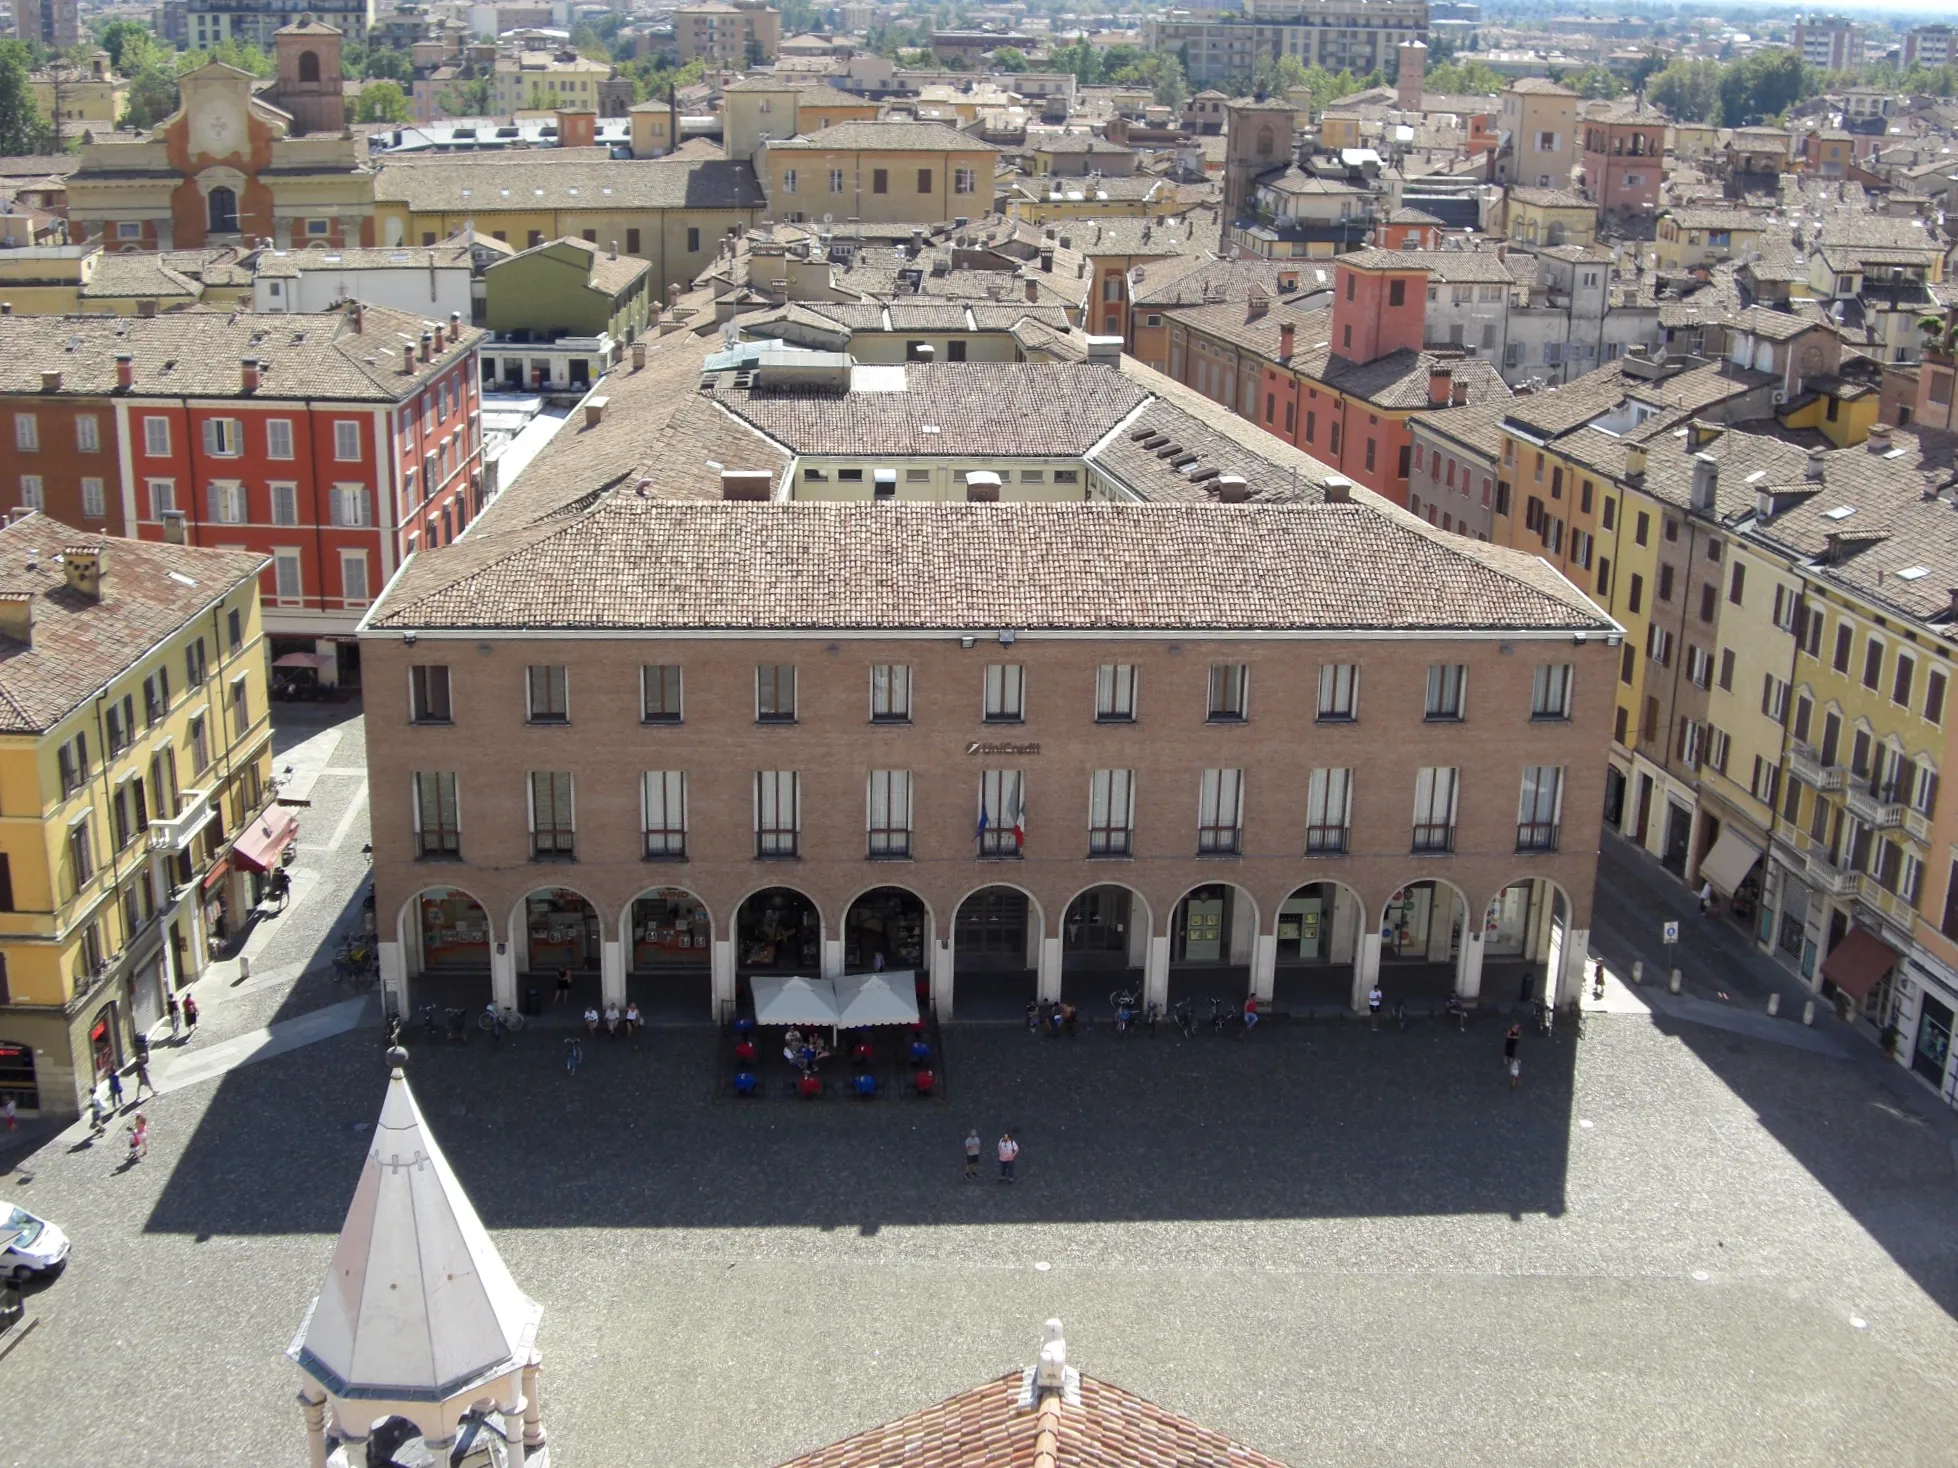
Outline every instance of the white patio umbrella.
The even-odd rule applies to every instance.
[[[844,1028],[863,1026],[915,1023],[919,1017],[915,988],[915,970],[846,975],[833,981],[840,1015],[837,1023]]]
[[[791,1026],[812,1025],[836,1026],[839,1022],[839,1007],[832,981],[797,976],[786,978],[755,977],[751,981],[758,1024]]]

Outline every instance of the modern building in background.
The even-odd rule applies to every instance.
[[[754,0],[736,4],[707,0],[703,3],[682,6],[673,12],[675,48],[681,64],[699,58],[713,66],[739,67],[776,60],[782,40],[780,11]]]
[[[52,49],[64,50],[79,43],[82,37],[79,0],[12,0],[14,19],[13,34],[24,40],[38,41]]]
[[[0,797],[10,818],[0,825],[0,1092],[32,1115],[73,1117],[96,1085],[129,1060],[132,1041],[161,1022],[170,996],[204,972],[210,941],[241,923],[291,830],[290,819],[269,806],[271,733],[258,599],[259,553],[102,537],[36,513],[16,511],[0,534],[6,589],[0,592]]]
[[[1792,32],[1792,48],[1805,63],[1829,70],[1846,70],[1863,66],[1865,58],[1865,28],[1839,15],[1807,18],[1796,22]]]
[[[1424,0],[1247,0],[1243,15],[1211,20],[1186,11],[1172,11],[1143,23],[1144,46],[1148,50],[1187,55],[1186,69],[1191,84],[1199,87],[1250,80],[1261,63],[1290,55],[1306,67],[1319,66],[1336,73],[1347,69],[1358,75],[1394,67],[1400,45],[1427,38],[1429,6]]]
[[[1901,52],[1902,68],[1907,71],[1915,67],[1934,68],[1950,64],[1958,54],[1958,47],[1954,47],[1954,28],[1946,23],[1913,28],[1904,33]]]
[[[322,4],[296,0],[186,0],[183,16],[186,43],[193,49],[207,49],[225,40],[238,39],[271,51],[274,33],[309,16],[315,23],[329,26],[361,43],[376,20],[374,0],[322,0]]]

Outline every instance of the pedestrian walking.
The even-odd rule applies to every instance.
[[[139,1101],[146,1086],[153,1096],[158,1094],[147,1068],[147,1055],[139,1055],[135,1061],[136,1085],[132,1100]]]
[[[1448,1015],[1457,1019],[1458,1023],[1458,1031],[1465,1031],[1466,1017],[1466,1007],[1459,993],[1452,992],[1447,996],[1446,1009]]]
[[[1513,1090],[1520,1088],[1520,1080],[1521,1062],[1519,1056],[1513,1056],[1508,1059],[1509,1088]]]
[[[109,1107],[104,1103],[100,1090],[92,1090],[90,1097],[91,1140],[102,1137],[105,1133],[111,1114]]]
[[[1517,1060],[1522,1032],[1520,1022],[1511,1025],[1505,1033],[1504,1042],[1504,1061],[1511,1064]]]
[[[1372,1028],[1377,1030],[1383,1001],[1383,996],[1380,987],[1376,984],[1371,988],[1368,998],[1368,1006]]]
[[[976,1127],[970,1129],[964,1141],[964,1179],[969,1181],[977,1178],[981,1152],[981,1140]]]
[[[129,1160],[134,1161],[146,1158],[149,1138],[148,1123],[145,1114],[139,1111],[125,1129],[130,1133]]]
[[[583,1058],[582,1039],[575,1034],[569,1038],[565,1042],[568,1047],[566,1058],[566,1068],[568,1074],[575,1074]]]
[[[146,1035],[140,1032],[134,1035],[132,1042],[132,1050],[137,1061],[146,1063],[149,1057],[150,1049],[150,1043]]]
[[[173,1041],[180,1037],[182,1028],[182,1021],[181,1008],[177,997],[173,994],[167,999],[167,1012]]]
[[[194,995],[186,993],[183,998],[182,1011],[188,1039],[193,1039],[199,1019],[199,1009]]]
[[[113,1069],[108,1073],[107,1081],[110,1100],[112,1107],[119,1112],[122,1107],[124,1090],[119,1073]]]
[[[1700,912],[1702,916],[1708,915],[1714,904],[1714,890],[1710,881],[1704,881],[1697,894]]]
[[[11,1133],[17,1131],[16,1101],[12,1095],[8,1095],[0,1112],[4,1117],[5,1129]]]
[[[553,1006],[569,1002],[573,982],[567,966],[562,966],[557,970]]]
[[[1009,1131],[1005,1131],[997,1144],[997,1153],[1001,1183],[1010,1185],[1014,1180],[1014,1166],[1021,1147]]]

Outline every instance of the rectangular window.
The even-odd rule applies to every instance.
[[[1464,718],[1466,665],[1441,664],[1429,666],[1428,673],[1425,709],[1425,718],[1431,721],[1455,721]]]
[[[1720,688],[1725,691],[1732,691],[1735,662],[1735,653],[1732,648],[1722,649],[1718,679]]]
[[[1847,674],[1850,664],[1853,640],[1853,628],[1847,623],[1840,623],[1837,628],[1832,667],[1836,672]]]
[[[333,423],[334,434],[335,460],[345,462],[358,462],[361,457],[361,443],[360,426],[358,420],[338,420]]]
[[[1350,721],[1356,717],[1357,680],[1358,666],[1354,664],[1325,664],[1320,667],[1317,716],[1320,721]]]
[[[1947,679],[1943,671],[1934,669],[1927,676],[1923,718],[1934,724],[1941,724]]]
[[[1458,770],[1454,767],[1422,767],[1417,774],[1411,848],[1416,851],[1445,852],[1453,849],[1457,794]]]
[[[1210,666],[1207,708],[1207,718],[1214,722],[1241,722],[1247,718],[1248,664],[1218,664]]]
[[[1635,528],[1635,543],[1642,547],[1648,544],[1650,525],[1650,515],[1643,510],[1637,513]]]
[[[1560,816],[1563,766],[1527,766],[1523,772],[1517,818],[1517,849],[1524,851],[1553,851],[1557,849]]]
[[[1699,611],[1699,618],[1703,623],[1710,624],[1714,622],[1717,610],[1717,586],[1711,582],[1702,584]]]
[[[1772,810],[1776,802],[1779,767],[1758,754],[1754,760],[1754,766],[1749,792]]]
[[[1024,841],[1025,824],[1022,773],[1017,770],[987,770],[982,773],[978,827],[980,855],[991,857],[1017,857],[1021,855]]]
[[[1908,656],[1900,653],[1894,673],[1892,698],[1894,702],[1906,708],[1910,706],[1913,687],[1914,669],[1914,661]]]
[[[225,418],[206,419],[203,425],[204,450],[208,455],[216,457],[237,457],[243,453],[243,439],[242,424],[240,420]]]
[[[1865,688],[1874,691],[1880,687],[1884,657],[1884,648],[1880,641],[1873,637],[1867,643],[1862,681]]]
[[[1312,771],[1309,781],[1308,818],[1306,849],[1308,854],[1339,854],[1347,851],[1351,816],[1352,771],[1345,768],[1317,768]]]
[[[696,254],[700,252],[700,231],[698,227],[687,227],[687,253]]]
[[[134,735],[133,699],[126,697],[118,701],[107,702],[104,708],[104,726],[107,758],[113,759],[129,747]]]
[[[294,458],[293,446],[292,423],[290,419],[271,419],[266,422],[267,436],[267,453],[269,458],[283,460]]]
[[[921,168],[916,171],[917,192],[922,195],[928,195],[933,191],[934,183],[934,170],[927,168]]]
[[[651,771],[644,774],[642,782],[642,827],[644,838],[644,856],[657,859],[684,859],[687,853],[686,846],[687,809],[685,774],[679,771]]]
[[[334,485],[331,490],[331,511],[333,524],[342,527],[364,527],[372,522],[368,511],[369,499],[366,488],[360,485]]]
[[[829,172],[829,193],[834,194],[841,194],[845,187],[845,178],[843,170],[832,168]]]
[[[1024,717],[1024,669],[1022,665],[988,665],[985,671],[983,717],[986,722],[1021,722]]]
[[[785,194],[793,195],[797,192],[798,176],[796,169],[791,168],[783,170],[782,177],[782,189]]]
[[[1648,640],[1647,653],[1650,658],[1662,666],[1670,666],[1673,647],[1673,633],[1655,623],[1648,626]]]
[[[1238,769],[1207,769],[1201,777],[1198,840],[1198,851],[1202,854],[1236,854],[1240,851],[1243,781],[1243,771]]]
[[[1742,605],[1744,596],[1745,565],[1737,561],[1731,569],[1728,593],[1728,600],[1735,605]]]
[[[448,665],[411,665],[411,722],[449,724],[453,719],[450,692],[450,671]]]
[[[568,772],[532,772],[529,777],[529,801],[533,859],[567,859],[575,856],[575,818],[572,774]]]
[[[756,665],[756,718],[758,722],[794,722],[796,714],[794,665]]]
[[[208,518],[216,524],[245,524],[249,518],[248,494],[244,486],[234,481],[213,482],[208,488]]]
[[[100,451],[99,421],[95,414],[80,414],[75,417],[76,445],[78,452],[96,452]]]
[[[152,457],[167,456],[171,451],[171,440],[169,419],[159,416],[146,416],[143,421],[144,427],[145,454]]]
[[[642,721],[649,723],[678,723],[682,721],[682,665],[643,665],[641,671],[642,693]]]
[[[970,168],[958,168],[954,171],[954,194],[969,195],[976,192],[976,171]]]
[[[252,723],[249,706],[248,678],[241,675],[233,680],[230,687],[230,693],[235,729],[242,731],[249,729]]]
[[[1644,583],[1641,574],[1635,573],[1631,577],[1628,592],[1628,608],[1631,613],[1636,614],[1640,613]]]
[[[289,483],[273,483],[270,488],[272,523],[281,526],[291,526],[298,524],[297,501],[297,486]]]
[[[166,668],[159,668],[143,681],[146,726],[153,726],[166,716],[170,705],[169,675]]]
[[[37,474],[20,476],[20,504],[23,508],[42,511],[45,507],[43,477]]]
[[[1764,688],[1761,709],[1762,714],[1778,724],[1786,723],[1791,685],[1776,678],[1770,673],[1764,676]]]
[[[1096,718],[1098,722],[1129,722],[1135,719],[1136,665],[1100,665],[1097,674],[1096,699]]]
[[[453,772],[417,772],[414,776],[414,813],[417,855],[422,858],[459,857],[459,831],[457,777]]]
[[[1531,713],[1532,719],[1569,719],[1573,672],[1572,664],[1543,664],[1537,666],[1534,676]]]
[[[59,746],[57,753],[58,768],[63,796],[72,795],[86,783],[89,777],[89,762],[86,732],[81,732]]]
[[[912,819],[911,781],[909,772],[902,770],[871,770],[868,777],[866,815],[867,855],[872,858],[908,858]]]
[[[628,228],[626,232],[626,248],[628,253],[636,255],[640,252],[641,244],[639,228]]]
[[[1706,725],[1706,764],[1718,773],[1725,774],[1730,746],[1730,737],[1723,731],[1712,725]]]
[[[1673,597],[1675,569],[1671,564],[1660,564],[1657,586],[1657,599],[1662,602],[1670,602]]]
[[[300,553],[293,552],[274,552],[275,596],[281,602],[297,601],[303,599],[302,565]]]
[[[69,829],[69,850],[74,890],[78,895],[92,881],[95,869],[95,861],[90,818],[85,815]]]
[[[363,603],[370,600],[366,554],[361,551],[341,551],[340,556],[343,601],[347,603]]]
[[[106,504],[104,482],[100,477],[84,477],[81,481],[82,503],[83,513],[85,518],[103,518],[106,513]]]
[[[200,687],[205,680],[207,669],[206,651],[201,636],[187,644],[185,654],[187,681],[189,687]]]
[[[526,674],[527,720],[535,724],[560,724],[568,722],[568,671],[566,665],[529,665]]]
[[[870,715],[873,722],[908,722],[911,717],[911,670],[909,665],[873,665],[870,670]]]
[[[201,776],[210,766],[210,750],[207,721],[201,714],[192,718],[189,725],[189,735],[194,776]]]
[[[1132,854],[1133,804],[1133,772],[1126,770],[1096,770],[1091,778],[1089,849],[1090,856],[1126,856]]]
[[[1713,661],[1712,654],[1696,645],[1689,645],[1686,660],[1686,670],[1689,681],[1703,690],[1711,684]]]
[[[33,452],[39,449],[38,420],[36,413],[23,413],[14,414],[16,449],[23,452]]]

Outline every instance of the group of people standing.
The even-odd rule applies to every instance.
[[[1015,1165],[1021,1148],[1011,1130],[1003,1132],[996,1145],[1000,1184],[1010,1184],[1015,1181]],[[977,1127],[972,1127],[964,1140],[964,1180],[977,1180],[982,1150],[982,1144]]]

